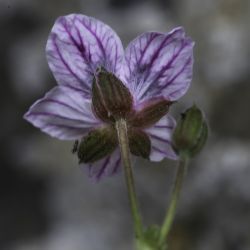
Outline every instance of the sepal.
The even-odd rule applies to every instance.
[[[149,159],[150,154],[151,150],[151,143],[148,135],[144,132],[138,129],[129,129],[128,133],[129,145],[130,150],[132,154],[142,157],[146,159]]]
[[[169,108],[172,103],[171,101],[166,100],[163,98],[158,98],[156,99],[150,99],[152,100],[146,102],[143,108],[139,111],[135,112],[136,113],[132,116],[131,123],[134,127],[147,128],[152,126],[159,121],[162,117],[168,113]]]
[[[80,143],[78,148],[77,153],[79,159],[79,163],[92,163],[97,161],[109,155],[114,151],[118,144],[118,143],[115,131],[112,126],[108,126],[106,127],[97,129],[90,132],[87,136],[82,139]]]
[[[99,118],[104,121],[108,120],[112,121],[116,120],[120,118],[126,118],[129,113],[131,112],[133,104],[133,100],[132,96],[126,86],[113,74],[107,71],[103,68],[101,68],[95,77],[93,81],[92,88],[92,99],[93,107],[94,111]]]

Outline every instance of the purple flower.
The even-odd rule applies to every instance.
[[[117,110],[128,120],[129,128],[129,139],[131,143],[131,153],[147,158],[153,161],[159,161],[166,157],[172,159],[176,159],[176,155],[172,149],[170,141],[172,132],[176,121],[167,113],[169,105],[185,94],[189,86],[192,77],[193,55],[193,41],[185,35],[183,28],[176,28],[169,33],[147,32],[134,39],[124,51],[121,41],[115,32],[108,26],[100,21],[93,18],[78,14],[72,14],[57,19],[53,27],[46,46],[47,59],[50,67],[58,84],[41,99],[34,103],[25,115],[25,119],[51,136],[64,140],[81,140],[78,155],[80,161],[89,166],[91,176],[98,179],[102,176],[114,174],[120,169],[121,159],[115,134],[114,134],[112,122],[116,114],[114,110],[110,112],[107,100],[103,103],[101,96],[103,82],[112,83],[118,94],[109,100],[118,102],[119,109],[124,108],[124,111]],[[93,157],[98,146],[101,153],[97,158]],[[86,158],[85,154],[86,149],[91,157]],[[94,147],[89,149],[89,143]],[[86,140],[88,145],[87,150],[86,147]],[[145,150],[141,145],[145,145]]]

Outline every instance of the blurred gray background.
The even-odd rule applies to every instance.
[[[178,118],[180,112],[195,102],[205,111],[210,125],[210,137],[205,149],[197,158],[191,161],[188,174],[185,181],[176,219],[169,241],[171,250],[250,250],[250,96],[249,1],[243,0],[104,0],[0,0],[0,110],[1,114],[0,147],[0,250],[131,250],[133,233],[126,191],[122,174],[104,180],[98,184],[93,184],[78,166],[76,157],[71,154],[72,143],[56,140],[42,133],[23,120],[22,116],[31,104],[56,84],[48,68],[44,50],[48,35],[55,20],[58,16],[77,12],[96,17],[107,23],[115,29],[126,46],[131,39],[143,32],[150,30],[166,32],[176,26],[183,26],[196,43],[195,52],[194,79],[189,92],[171,109],[171,114]],[[166,160],[160,163],[151,164],[146,161],[137,161],[135,165],[135,175],[140,203],[146,225],[160,223],[164,215],[176,168],[176,162]]]

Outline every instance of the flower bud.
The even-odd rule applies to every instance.
[[[181,118],[178,122],[173,134],[172,145],[175,151],[179,154],[185,154],[192,157],[199,153],[205,144],[208,134],[208,129],[207,124],[204,118],[202,111],[194,105],[183,113]]]

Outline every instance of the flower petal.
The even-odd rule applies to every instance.
[[[172,150],[171,141],[172,133],[176,123],[174,119],[171,116],[167,115],[157,122],[153,127],[145,129],[144,131],[149,135],[151,142],[151,149],[150,160],[153,161],[160,161],[164,158],[175,159],[177,159],[177,157],[173,149]]]
[[[173,101],[178,99],[183,95],[184,95],[188,88],[192,77],[193,55],[193,48],[194,44],[190,38],[186,37],[183,28],[179,27],[166,34],[151,32],[145,33],[138,37],[129,44],[125,52],[125,56],[128,66],[128,68],[125,74],[126,81],[130,84],[129,87],[137,103],[152,97],[162,96],[168,100]]]
[[[67,16],[59,17],[56,21],[53,27],[46,46],[47,58],[50,67],[59,85],[60,84],[70,84],[76,87],[81,87],[87,96],[90,96],[93,77],[98,67],[103,67],[110,72],[117,73],[121,70],[121,64],[123,60],[124,54],[123,48],[120,40],[116,33],[107,25],[94,18],[78,14],[72,14]]]
[[[111,176],[117,173],[121,170],[121,157],[120,152],[118,147],[112,154],[92,164],[81,164],[81,167],[85,168],[87,167],[89,171],[89,177],[93,179],[94,181],[98,181],[102,178],[106,176]]]
[[[68,86],[59,86],[54,88],[46,94],[44,98],[41,99],[34,103],[24,117],[27,120],[35,126],[39,128],[44,132],[50,135],[59,139],[66,140],[79,139],[87,133],[92,129],[101,125],[101,122],[96,118],[92,112],[91,106],[91,102],[85,99],[82,91],[74,89]]]

